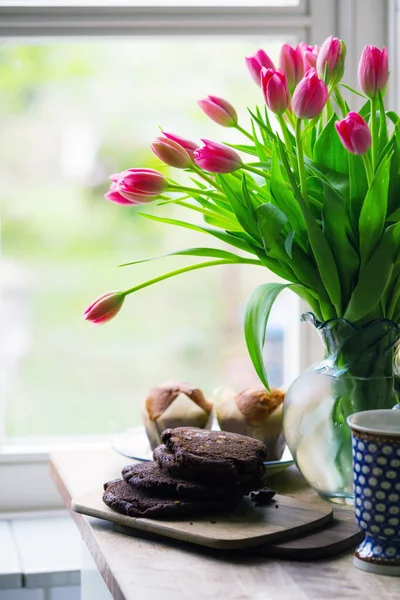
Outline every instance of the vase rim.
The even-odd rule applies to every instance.
[[[393,321],[389,319],[383,318],[373,319],[369,321],[363,325],[357,325],[350,321],[342,317],[337,317],[329,319],[324,321],[321,321],[310,311],[306,312],[301,315],[301,320],[307,322],[311,323],[318,329],[322,329],[327,326],[331,324],[338,323],[342,323],[347,325],[356,331],[359,331],[377,323],[387,324],[400,331],[400,325]]]

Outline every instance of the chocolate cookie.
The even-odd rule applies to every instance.
[[[236,469],[231,469],[227,472],[224,468],[224,471],[218,468],[208,469],[206,464],[203,468],[185,461],[178,461],[173,453],[169,451],[163,443],[153,451],[153,459],[158,463],[162,470],[167,472],[171,477],[176,478],[211,484],[221,484],[227,486],[237,484],[244,485],[250,490],[255,490],[265,486],[265,468],[263,465],[258,472],[251,474],[244,474],[238,475]]]
[[[232,506],[232,501],[227,502],[206,500],[201,501],[190,500],[186,500],[175,497],[165,498],[160,498],[149,496],[133,488],[122,479],[117,479],[104,484],[104,489],[103,500],[105,504],[117,512],[134,517],[163,518],[200,515],[208,512],[219,511]]]
[[[147,494],[159,497],[175,497],[200,500],[207,499],[213,500],[218,499],[226,499],[234,496],[239,498],[264,485],[264,482],[234,483],[230,485],[223,485],[216,483],[200,483],[179,478],[173,477],[169,474],[167,470],[161,468],[157,462],[146,462],[138,464],[130,465],[122,469],[122,476],[127,483],[136,489]]]
[[[198,480],[211,477],[223,482],[246,481],[257,480],[263,476],[265,469],[263,464],[267,456],[267,449],[262,442],[249,437],[228,432],[216,431],[208,431],[191,427],[181,427],[166,430],[160,435],[166,447],[154,450],[154,459],[172,475]]]

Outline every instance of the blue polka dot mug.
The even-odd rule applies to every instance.
[[[347,418],[352,432],[353,464],[355,515],[358,525],[365,533],[365,539],[355,551],[354,565],[363,570],[376,573],[400,576],[400,410],[373,410],[356,413]]]

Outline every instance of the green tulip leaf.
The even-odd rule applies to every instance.
[[[257,214],[258,226],[267,255],[275,245],[276,242],[282,231],[288,222],[286,215],[278,208],[271,203],[266,203],[257,208]]]
[[[368,315],[376,308],[390,283],[393,270],[395,265],[399,260],[400,234],[400,223],[397,223],[387,228],[379,244],[366,265],[361,267],[358,281],[344,315],[344,317],[350,321],[356,321]]]
[[[292,247],[295,234],[295,232],[293,229],[287,236],[284,243],[285,250],[289,257],[290,258],[292,258]]]
[[[351,242],[352,234],[351,224],[348,216],[343,198],[332,188],[328,185],[325,185],[325,201],[323,207],[323,231],[333,255],[338,270],[341,286],[343,306],[346,306],[350,299],[356,278],[359,266],[359,257]]]
[[[259,260],[249,259],[221,249],[202,247],[190,248],[176,251],[150,258],[138,260],[121,264],[118,267],[123,267],[130,266],[173,256],[192,256],[201,257],[218,258],[236,263],[257,264],[261,264]]]
[[[361,211],[359,222],[360,252],[361,260],[362,264],[366,264],[376,248],[382,235],[387,213],[388,192],[389,182],[390,163],[391,155],[387,155],[379,165],[372,182],[367,192]]]
[[[263,385],[269,390],[268,378],[264,363],[263,353],[266,337],[266,330],[269,317],[273,304],[281,291],[290,286],[290,284],[269,283],[260,286],[253,291],[246,304],[245,308],[244,325],[245,337],[248,351],[254,367]]]
[[[244,251],[254,254],[256,253],[253,246],[245,238],[246,233],[240,237],[239,232],[235,232],[221,231],[221,230],[197,225],[183,221],[167,218],[157,216],[146,213],[137,213],[141,216],[150,220],[158,222],[177,226],[202,233],[206,233],[211,235],[222,241],[238,248]]]
[[[347,175],[348,173],[348,163],[347,152],[340,140],[336,130],[335,123],[337,121],[337,117],[334,113],[331,118],[318,137],[315,143],[313,151],[313,159],[316,163],[334,171]]]
[[[391,160],[388,199],[388,214],[392,213],[399,207],[400,187],[400,122],[398,122],[393,133],[394,140],[393,149],[393,155]]]
[[[319,289],[322,301],[326,302],[325,294],[328,296],[334,309],[328,318],[330,318],[341,314],[341,287],[337,269],[333,255],[328,243],[318,223],[313,216],[298,187],[290,168],[282,142],[277,137],[277,143],[283,163],[294,193],[303,214],[307,229],[309,241],[325,290]]]
[[[252,239],[256,245],[262,246],[262,242],[258,228],[255,210],[252,203],[246,185],[245,178],[243,175],[243,183],[233,177],[228,175],[218,175],[217,179],[228,199],[239,223]]]
[[[348,153],[349,169],[349,179],[350,183],[349,196],[349,209],[353,230],[358,232],[358,225],[361,212],[364,201],[368,188],[367,175],[366,177],[365,169],[362,157],[354,154]]]
[[[268,155],[265,148],[261,142],[259,141],[253,119],[251,122],[252,131],[252,135],[254,140],[257,153],[258,157],[259,157],[260,161],[265,161],[268,159]]]
[[[305,251],[308,247],[307,236],[307,231],[303,215],[298,203],[293,192],[287,183],[283,178],[282,173],[282,167],[279,158],[278,150],[274,149],[272,158],[271,171],[271,188],[273,203],[286,215],[291,227],[295,231],[299,244]]]
[[[230,147],[238,151],[255,156],[258,156],[257,150],[255,145],[234,144],[226,142],[222,142],[225,143],[223,144]]]

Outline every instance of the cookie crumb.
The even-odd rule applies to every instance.
[[[257,504],[260,505],[268,504],[273,498],[276,494],[276,491],[269,488],[265,488],[258,491],[252,492],[251,491],[250,498],[251,500]]]

